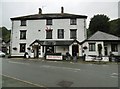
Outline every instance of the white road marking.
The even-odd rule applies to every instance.
[[[42,85],[41,85],[34,83],[24,80],[13,77],[6,75],[2,74],[3,76],[14,79],[15,80],[16,80],[29,84],[39,87],[43,87],[44,89],[48,89],[48,88]]]
[[[29,65],[29,63],[24,63],[20,62],[8,61],[9,63],[20,64],[25,65]]]
[[[118,76],[118,73],[113,73],[110,75],[117,76]]]
[[[45,65],[41,65],[43,66],[39,66],[41,67],[54,69],[62,69],[66,70],[67,68],[67,70],[80,71],[82,69],[74,68],[62,67],[53,66]]]
[[[112,73],[110,77],[117,78],[118,78],[118,73]]]

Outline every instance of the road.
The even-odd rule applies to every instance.
[[[2,59],[2,74],[5,75],[16,78],[21,80],[30,82],[34,84],[39,85],[42,87],[118,87],[118,65],[114,63],[108,64],[103,64],[97,65],[99,64],[81,63],[73,63],[58,61],[45,61],[39,60],[39,61],[35,59],[34,61],[32,60],[31,60],[7,59],[3,58],[5,59]]]

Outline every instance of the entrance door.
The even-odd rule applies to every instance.
[[[40,46],[36,45],[34,51],[34,58],[39,58],[39,47]]]
[[[79,52],[79,46],[77,45],[73,45],[72,48],[72,57],[74,54],[74,52],[78,54]]]
[[[104,47],[104,50],[105,56],[109,54],[108,53],[107,47]]]

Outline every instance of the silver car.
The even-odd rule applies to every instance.
[[[1,50],[0,52],[0,57],[5,57],[5,52],[4,54]]]

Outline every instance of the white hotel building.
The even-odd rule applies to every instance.
[[[75,52],[76,52],[78,56],[82,56],[82,49],[81,42],[85,40],[87,36],[86,33],[86,22],[87,16],[83,15],[78,15],[66,13],[64,13],[64,9],[65,8],[61,7],[61,13],[53,13],[43,14],[41,9],[39,7],[39,13],[37,14],[24,16],[11,18],[12,23],[11,40],[11,56],[15,56],[20,57],[24,56],[25,52],[28,52],[29,56],[34,58],[45,57],[43,56],[47,53],[60,53],[65,56],[66,52],[69,52],[72,56],[74,51]]]

